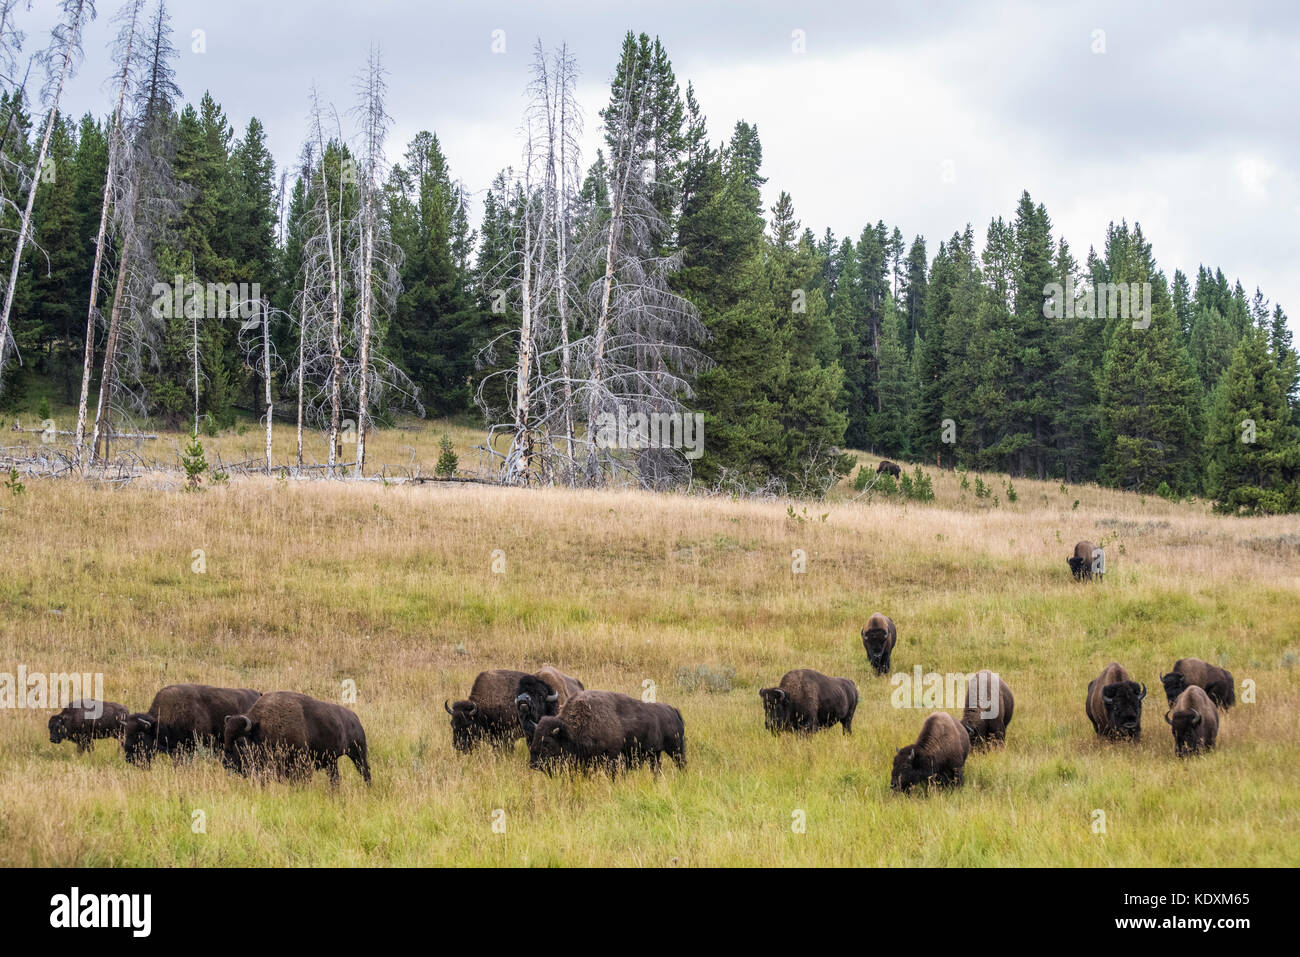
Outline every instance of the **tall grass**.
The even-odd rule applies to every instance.
[[[376,783],[367,790],[347,761],[336,794],[319,774],[309,785],[257,784],[226,774],[212,757],[144,772],[126,765],[110,740],[85,757],[46,738],[47,711],[0,710],[0,865],[608,864],[633,866],[786,864],[1135,865],[1300,864],[1300,519],[1234,520],[1211,516],[1204,506],[1017,479],[1017,502],[976,500],[953,473],[934,473],[936,502],[920,506],[840,491],[818,507],[684,495],[309,483],[250,478],[195,494],[140,484],[118,490],[81,482],[27,480],[27,493],[0,500],[0,671],[104,672],[107,697],[142,711],[160,686],[180,681],[295,690],[338,701],[345,681],[355,681]],[[464,696],[479,669],[555,664],[594,687],[639,694],[647,681],[685,716],[689,767],[683,772],[552,778],[527,770],[522,743],[509,753],[454,753],[442,700]],[[857,633],[875,609],[897,620],[894,671],[998,671],[1015,692],[1016,710],[1005,750],[971,756],[964,790],[901,798],[887,788],[894,749],[914,739],[925,712],[890,707],[889,680],[872,678]],[[1177,760],[1157,675],[1187,654],[1224,665],[1258,694],[1224,716],[1216,754]],[[765,732],[757,689],[797,666],[854,678],[862,693],[853,733],[774,738]],[[1099,743],[1082,711],[1087,682],[1114,658],[1150,688],[1138,745]],[[1075,584],[1065,560],[1082,538],[1105,544],[1109,564],[1104,585]],[[792,574],[793,550],[806,552],[806,572]],[[387,431],[379,448],[396,450],[403,434]],[[505,553],[505,574],[491,571],[495,549]],[[436,457],[436,427],[421,452]],[[191,571],[201,548],[207,572]]]

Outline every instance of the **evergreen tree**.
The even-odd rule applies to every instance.
[[[1271,514],[1300,511],[1300,430],[1294,425],[1279,376],[1277,362],[1269,347],[1269,334],[1261,328],[1246,330],[1216,391],[1208,436],[1207,493],[1215,499],[1215,511],[1231,514]]]

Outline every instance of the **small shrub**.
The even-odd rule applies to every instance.
[[[1006,492],[1007,494],[1008,501],[1013,503],[1017,501],[1017,494],[1014,488],[1014,484],[1012,482],[1008,481]]]
[[[9,478],[3,483],[13,496],[21,496],[26,490],[25,486],[19,479],[19,474],[16,468],[11,468],[9,474]]]
[[[51,419],[52,414],[48,397],[42,396],[38,404],[38,417],[43,420]]]
[[[865,466],[860,466],[854,480],[853,486],[856,491],[860,492],[864,490],[869,482],[871,474],[867,472]]]
[[[196,433],[191,438],[182,455],[182,465],[186,473],[187,482],[186,489],[191,491],[198,490],[201,486],[203,474],[208,468],[203,447]]]
[[[458,467],[458,458],[456,454],[450,437],[444,432],[440,442],[441,453],[435,468],[436,474],[441,477],[448,478],[453,477]]]
[[[697,690],[703,690],[709,693],[725,693],[732,690],[736,671],[728,666],[717,667],[701,664],[691,668],[678,668],[675,675],[676,684],[689,694]]]

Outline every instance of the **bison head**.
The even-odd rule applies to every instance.
[[[56,714],[49,719],[49,734],[51,743],[57,744],[64,740],[68,737],[67,718],[64,714]]]
[[[1168,704],[1172,707],[1181,693],[1187,686],[1186,680],[1184,675],[1178,672],[1173,672],[1161,676],[1161,681],[1167,697]]]
[[[529,767],[534,770],[543,770],[549,775],[566,756],[573,753],[573,742],[568,729],[561,719],[555,716],[546,716],[537,723],[529,742]]]
[[[128,715],[124,723],[123,747],[127,762],[146,768],[150,764],[157,749],[157,718],[147,713],[137,713]]]
[[[1091,570],[1088,562],[1083,558],[1077,557],[1070,557],[1067,561],[1075,580],[1082,580],[1085,575],[1085,571]]]
[[[530,739],[536,723],[545,717],[557,714],[559,709],[559,695],[548,683],[533,675],[527,675],[519,680],[515,702],[526,738]]]
[[[760,689],[759,694],[764,706],[765,726],[774,735],[782,731],[789,730],[793,727],[792,716],[792,704],[788,694],[781,688],[772,687]]]
[[[1139,738],[1142,702],[1147,692],[1144,684],[1140,686],[1136,681],[1108,683],[1101,691],[1101,698],[1112,733],[1121,737]]]
[[[1201,747],[1201,737],[1199,731],[1204,717],[1196,710],[1186,709],[1170,713],[1166,712],[1165,719],[1171,726],[1176,748],[1176,753],[1181,757],[1197,753]]]
[[[256,728],[256,723],[246,714],[224,716],[222,764],[229,770],[246,774],[249,766],[250,736]]]
[[[889,644],[889,635],[885,629],[877,628],[868,629],[864,628],[861,633],[862,640],[870,663],[876,672],[881,675],[886,674],[889,669],[892,649]]]
[[[474,701],[462,700],[449,705],[445,700],[444,708],[450,716],[453,744],[456,751],[467,752],[473,750],[476,739],[483,733],[479,715],[479,707]]]
[[[891,775],[891,790],[909,792],[915,785],[926,783],[934,774],[933,760],[924,752],[912,744],[897,750]]]

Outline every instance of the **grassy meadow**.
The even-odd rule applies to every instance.
[[[410,486],[243,478],[187,495],[177,479],[117,487],[86,481],[28,479],[22,495],[0,488],[0,672],[103,672],[106,697],[142,711],[162,685],[183,681],[303,692],[336,702],[351,680],[370,746],[374,785],[366,789],[347,760],[335,794],[320,773],[306,786],[232,778],[210,756],[176,767],[162,758],[147,772],[126,765],[112,740],[84,756],[47,740],[48,711],[0,710],[0,865],[600,865],[633,866],[818,865],[1300,865],[1300,517],[1248,520],[1213,517],[1205,503],[1173,503],[1100,489],[1016,480],[1016,501],[989,475],[997,504],[960,488],[958,474],[933,471],[936,501],[924,505],[856,495],[845,482],[823,504],[613,491],[526,491],[467,484]],[[528,770],[522,742],[510,753],[454,753],[443,699],[463,697],[480,669],[535,668],[551,662],[592,687],[639,694],[647,682],[686,718],[688,769],[552,778]],[[894,749],[913,740],[926,711],[891,707],[889,680],[870,676],[858,629],[878,609],[898,623],[894,672],[998,670],[1016,696],[1006,749],[970,757],[963,790],[902,798],[888,790]],[[1189,654],[1224,665],[1257,696],[1223,716],[1217,753],[1175,759],[1158,675]],[[758,690],[797,666],[854,678],[861,693],[853,733],[774,738],[764,730]],[[1087,683],[1113,658],[1149,687],[1140,744],[1099,743],[1082,711]],[[376,436],[370,462],[433,467],[439,435],[450,430],[467,465],[482,434],[467,427],[425,423],[419,431],[388,429]],[[1106,546],[1105,584],[1075,584],[1065,559],[1084,537]],[[257,427],[204,441],[228,460],[261,452]],[[277,458],[288,458],[293,429],[276,426]],[[806,553],[806,571],[792,573],[793,550]],[[504,552],[505,573],[493,573],[493,551]]]

